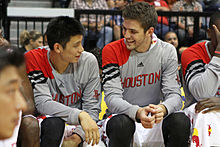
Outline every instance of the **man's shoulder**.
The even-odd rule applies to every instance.
[[[175,53],[176,49],[172,44],[171,44],[167,42],[163,41],[159,39],[158,38],[157,44],[157,48],[158,48],[163,51],[165,52],[163,53],[171,53],[169,52],[174,51]]]
[[[200,56],[201,52],[206,52],[206,46],[207,42],[206,41],[204,42],[197,43],[189,47],[185,50],[184,50],[183,54],[191,54],[191,53],[195,54],[199,54]]]
[[[83,53],[82,51],[81,57],[79,62],[90,62],[96,60],[95,54],[94,56],[92,53],[85,51]]]
[[[130,55],[131,51],[126,48],[125,41],[124,39],[121,39],[110,43],[103,48],[102,55],[102,60],[103,66],[107,65],[108,64],[113,64],[111,63],[119,64],[119,66],[125,64],[127,61]]]
[[[118,55],[122,54],[121,53],[125,54],[130,53],[130,50],[127,49],[125,44],[125,40],[123,37],[122,39],[114,41],[106,45],[103,49],[102,53],[105,53],[103,54],[107,53],[108,55],[114,53]]]
[[[40,47],[36,49],[31,50],[25,53],[25,57],[33,56],[34,57],[43,57],[46,53],[47,55],[47,53],[49,50],[50,49],[46,46],[42,46],[44,47]]]
[[[36,49],[30,51],[26,53],[25,52],[26,66],[27,73],[38,72],[42,72],[47,75],[48,78],[48,72],[50,76],[52,72],[52,69],[50,65],[47,57],[48,49],[47,47],[43,48],[44,47]]]

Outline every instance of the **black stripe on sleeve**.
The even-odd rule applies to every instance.
[[[36,84],[39,84],[46,83],[47,79],[44,75],[42,71],[33,71],[28,73],[28,77],[32,85],[33,90],[34,89]]]
[[[185,71],[186,75],[185,73],[185,78],[186,80],[192,71],[200,68],[205,66],[205,64],[201,59],[199,60],[195,60],[188,64],[186,69]],[[197,63],[198,65],[199,66],[195,66]],[[195,67],[193,68],[194,65]]]
[[[118,64],[107,64],[107,65],[103,67],[102,77],[103,81],[102,79],[102,85],[103,85],[108,81],[114,78],[116,78],[120,75],[119,68]]]
[[[193,73],[187,81],[186,83],[188,88],[188,85],[192,77],[199,73],[205,72],[205,69],[201,69],[203,70],[199,70]]]
[[[204,69],[205,63],[202,61],[204,60],[198,59],[200,60],[195,60],[193,61],[189,64],[188,65],[185,71],[185,78],[187,85],[187,87],[190,80],[191,80],[193,76],[198,75],[196,74],[201,73],[205,71],[205,67]]]

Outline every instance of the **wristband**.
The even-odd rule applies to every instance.
[[[213,53],[220,55],[220,51],[216,51]]]

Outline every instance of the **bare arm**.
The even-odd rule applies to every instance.
[[[26,111],[25,112],[21,112],[24,114],[22,115],[26,115],[30,114],[34,115],[35,109],[34,101],[33,90],[30,82],[27,76],[26,71],[26,67],[24,63],[20,68],[19,66],[19,75],[21,76],[22,80],[21,89],[20,87],[21,92],[23,95],[27,103],[27,107],[28,106]]]

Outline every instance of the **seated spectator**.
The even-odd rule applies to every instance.
[[[43,35],[39,32],[35,30],[33,30],[29,32],[27,30],[23,30],[25,31],[21,32],[19,40],[20,40],[21,50],[24,52],[29,51],[36,48],[43,46]]]
[[[123,19],[121,15],[116,15],[113,17],[112,15],[110,25],[114,27],[114,40],[119,40],[121,38],[122,34],[121,28],[122,26]],[[129,5],[129,1],[127,0],[115,0],[115,6],[114,10],[122,10],[128,3]]]
[[[109,9],[114,9],[115,7],[115,0],[106,0],[106,2],[108,6]]]
[[[177,52],[179,60],[180,60],[180,57],[183,51],[189,47],[183,47],[185,46],[179,47],[179,40],[176,33],[174,32],[167,32],[164,37],[164,40],[167,42],[171,43],[173,46],[174,44],[174,46],[177,50]]]
[[[100,137],[98,127],[96,123],[99,117],[101,97],[101,88],[98,64],[94,55],[85,51],[82,46],[82,42],[84,31],[82,24],[75,19],[65,16],[59,16],[61,17],[56,17],[49,22],[46,32],[47,40],[49,47],[47,48],[41,48],[27,52],[25,55],[26,63],[26,71],[33,88],[34,96],[34,100],[36,108],[41,115],[49,115],[52,117],[43,117],[41,120],[41,147],[45,147],[49,146],[56,147],[60,146],[64,132],[66,142],[70,140],[77,146],[85,141],[89,144],[98,144]],[[68,128],[64,126],[64,120],[68,124]],[[59,122],[59,125],[54,126],[55,122]],[[47,128],[52,125],[55,127],[53,128]],[[67,130],[63,131],[65,127]]]
[[[96,15],[90,14],[88,20],[88,15],[81,15],[80,17],[80,21],[86,29],[86,31],[84,41],[85,42],[89,40],[97,40],[96,47],[100,48],[101,49],[107,44],[111,42],[113,38],[112,32],[112,28],[108,26],[106,26],[109,22],[109,17],[105,17],[107,18],[104,20],[104,16],[102,15],[98,15],[96,21]],[[107,4],[106,1],[107,0],[72,0],[70,3],[69,7],[71,8],[78,9],[86,9],[93,10],[98,9],[107,10],[109,9]],[[92,48],[88,48],[84,43],[84,46],[86,50],[90,50]]]
[[[5,46],[3,47],[7,46],[10,46],[9,42],[4,38],[2,37],[0,37],[0,46]]]
[[[10,45],[8,41],[3,37],[3,32],[1,28],[0,30],[0,47],[9,47]]]
[[[18,70],[24,61],[23,53],[22,55],[17,49],[16,49],[6,46],[1,46],[0,51],[0,105],[0,118],[1,116],[0,125],[0,146],[5,147],[13,146],[16,145],[18,130],[20,123],[21,111],[25,111],[27,107],[27,105],[23,96],[20,90],[21,76],[20,78]]]
[[[214,147],[220,146],[220,142],[219,138],[220,134],[220,129],[219,125],[220,119],[220,60],[220,12],[216,12],[211,16],[208,30],[207,31],[211,41],[207,41],[198,43],[193,45],[187,49],[183,52],[181,60],[183,69],[183,75],[185,80],[184,89],[186,96],[186,106],[185,113],[190,117],[192,125],[191,146],[195,146]]]
[[[188,47],[180,47],[179,49],[179,43],[177,35],[175,32],[167,32],[164,37],[164,41],[165,41],[171,44],[176,48],[178,57],[178,61],[179,65],[178,67],[179,75],[181,83],[181,87],[182,85],[182,76],[181,61],[181,53]]]
[[[198,2],[202,5],[203,9],[205,12],[208,11],[213,11],[211,12],[219,11],[220,9],[220,1],[218,0],[198,0]]]
[[[170,9],[172,9],[173,5],[176,1],[179,1],[177,0],[165,0],[167,3]]]
[[[194,22],[194,18],[192,17],[186,17],[187,20],[185,20],[185,17],[179,17],[177,23],[177,18],[175,17],[173,17],[173,21],[178,25],[177,32],[179,39],[180,42],[183,43],[185,42],[187,38],[192,38],[193,36]],[[202,7],[200,3],[194,0],[181,0],[174,3],[172,10],[173,11],[181,11],[198,12],[203,12]],[[200,38],[197,39],[200,40],[205,37],[205,30],[201,28],[202,24],[202,19],[200,19],[199,25],[200,31],[195,33],[199,33]]]

